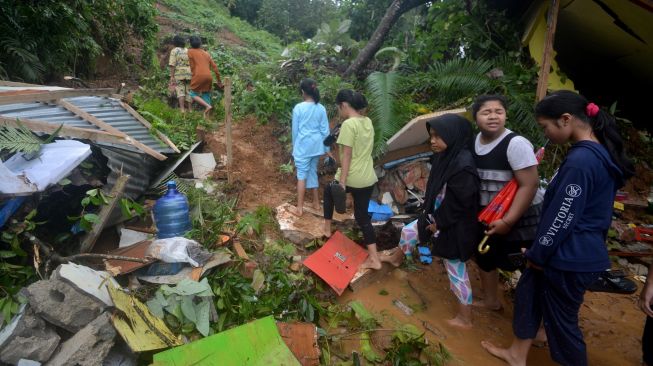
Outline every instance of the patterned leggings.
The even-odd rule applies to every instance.
[[[443,259],[450,282],[450,288],[461,304],[470,305],[472,302],[472,292],[467,269],[465,262],[455,259]],[[404,254],[408,257],[412,256],[413,252],[419,241],[417,230],[417,220],[406,224],[402,230],[399,245]]]

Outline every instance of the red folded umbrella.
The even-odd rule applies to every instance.
[[[515,178],[513,178],[503,187],[486,207],[479,213],[478,218],[481,223],[488,225],[492,222],[501,219],[510,208],[518,189],[518,184]],[[478,247],[479,253],[484,254],[491,248],[486,243],[489,237],[489,236],[485,235]],[[539,164],[544,156],[545,147],[541,147],[536,154],[536,158]]]

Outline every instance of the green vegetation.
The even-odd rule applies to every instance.
[[[1,246],[0,255],[0,328],[4,323],[8,323],[13,316],[18,312],[20,304],[25,301],[18,294],[21,288],[30,284],[37,279],[33,265],[37,260],[32,261],[29,257],[27,252],[21,247],[22,240],[22,236],[35,230],[41,223],[33,221],[37,213],[37,210],[32,210],[19,221],[15,218],[5,225],[0,233]]]
[[[93,2],[78,0],[64,2],[51,0],[32,2],[19,2],[2,0],[0,4],[0,78],[33,82],[40,82],[59,78],[64,74],[89,77],[93,75],[96,57],[102,54],[111,55],[113,62],[124,67],[139,65],[143,69],[148,69],[154,60],[155,36],[158,28],[154,20],[155,15],[154,0],[112,0]],[[134,50],[141,50],[138,54],[134,54]]]

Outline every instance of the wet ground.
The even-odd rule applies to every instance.
[[[410,323],[425,331],[427,339],[432,342],[441,342],[452,352],[457,360],[451,364],[460,365],[506,365],[503,362],[489,355],[480,345],[481,340],[490,340],[500,345],[509,345],[512,338],[512,307],[510,298],[504,297],[505,310],[498,312],[481,309],[473,309],[474,328],[468,331],[455,329],[446,324],[446,320],[453,317],[456,303],[454,295],[450,292],[448,279],[441,266],[434,261],[430,266],[420,266],[421,271],[413,272],[397,269],[387,275],[380,281],[355,293],[350,291],[344,293],[338,302],[345,303],[354,300],[359,300],[382,321],[382,328],[393,328],[405,323]],[[587,345],[590,365],[640,365],[641,355],[641,334],[644,322],[644,316],[637,306],[637,295],[626,295],[589,292],[581,310],[581,324]],[[529,356],[528,365],[556,365],[550,358],[547,347],[533,347]],[[396,298],[417,311],[408,317],[392,303]],[[475,289],[479,288],[479,280],[474,267],[472,281]]]

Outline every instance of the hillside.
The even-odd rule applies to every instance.
[[[157,2],[159,31],[158,38],[162,47],[173,35],[178,33],[187,35],[196,34],[201,35],[214,59],[219,60],[221,69],[226,75],[241,72],[245,66],[272,60],[280,55],[283,49],[281,42],[278,38],[263,30],[258,30],[247,22],[235,17],[230,17],[228,9],[213,0],[165,0]]]

